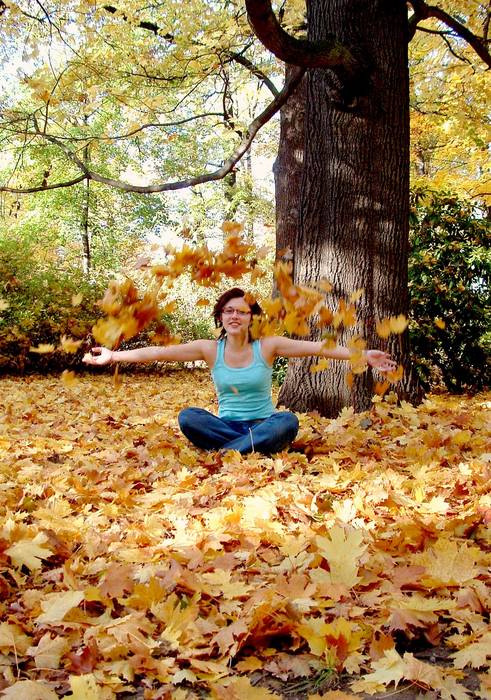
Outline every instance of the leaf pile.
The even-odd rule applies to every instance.
[[[392,689],[400,682],[435,691],[447,699],[489,698],[490,523],[491,519],[489,432],[491,401],[483,395],[470,399],[433,396],[418,408],[377,397],[370,411],[359,415],[347,409],[334,421],[303,414],[299,436],[291,451],[272,456],[206,453],[194,448],[179,434],[176,418],[179,409],[194,404],[214,410],[214,397],[207,373],[169,371],[164,375],[126,377],[116,391],[108,375],[87,376],[62,383],[56,379],[3,379],[0,418],[0,610],[0,682],[4,698],[106,700],[137,691],[148,700],[210,698],[260,700],[279,696],[255,683],[268,675],[287,683],[307,680],[331,669],[343,676],[350,693],[332,692],[308,697],[342,698]],[[434,648],[448,651],[445,665],[432,667],[420,652]],[[477,670],[478,685],[472,693],[461,683],[470,668]]]

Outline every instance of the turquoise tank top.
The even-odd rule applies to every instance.
[[[253,361],[249,366],[238,368],[229,367],[224,360],[224,352],[226,339],[220,339],[217,344],[217,354],[215,363],[211,373],[217,393],[219,410],[219,417],[229,420],[250,420],[266,418],[276,412],[271,399],[272,367],[266,363],[262,356],[259,340],[253,341]]]

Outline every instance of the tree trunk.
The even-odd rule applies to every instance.
[[[310,0],[308,7],[309,39],[318,40],[333,34],[346,45],[355,47],[370,71],[363,92],[351,105],[345,105],[330,70],[311,69],[306,77],[305,148],[304,165],[299,194],[299,219],[294,238],[294,278],[297,283],[311,285],[325,277],[334,284],[333,304],[358,289],[365,290],[357,309],[358,327],[341,335],[339,342],[345,345],[351,335],[361,335],[372,348],[387,348],[399,362],[408,365],[408,334],[381,341],[375,331],[376,320],[408,312],[407,272],[409,203],[409,110],[406,3],[402,0]],[[347,404],[360,411],[368,408],[373,392],[372,371],[356,376],[351,390],[346,383],[347,364],[335,361],[327,371],[313,374],[309,371],[316,358],[291,361],[279,402],[297,411],[316,410],[327,416],[335,416]],[[288,186],[289,172],[277,174],[278,200],[294,213],[296,199]],[[413,375],[409,371],[397,388],[400,395],[407,399],[416,398],[418,392]],[[298,182],[298,172],[293,171],[293,183]],[[287,236],[280,230],[280,240]]]
[[[294,92],[280,111],[280,134],[278,154],[273,167],[275,183],[276,205],[276,258],[285,257],[287,250],[295,251],[300,221],[301,191],[304,163],[305,114],[306,94],[306,77],[304,77]],[[285,71],[285,83],[290,76],[293,67],[286,64]]]
[[[85,275],[90,275],[92,265],[91,256],[91,234],[89,222],[90,202],[90,180],[87,179],[83,184],[82,220],[81,223],[82,249],[82,268]]]

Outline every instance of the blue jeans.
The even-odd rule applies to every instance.
[[[276,412],[266,419],[233,421],[220,418],[201,408],[186,408],[180,412],[178,419],[179,425],[184,435],[197,447],[209,450],[236,450],[243,454],[258,452],[269,454],[280,451],[293,441],[298,431],[299,423],[296,415],[288,411]]]

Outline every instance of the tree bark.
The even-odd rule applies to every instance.
[[[351,335],[361,335],[372,348],[387,348],[399,362],[408,365],[408,335],[392,337],[388,343],[379,339],[375,330],[376,320],[408,312],[407,272],[409,203],[409,104],[406,2],[400,0],[310,0],[307,9],[309,40],[316,41],[333,34],[345,45],[358,47],[369,67],[367,82],[354,106],[343,107],[341,87],[328,69],[310,69],[306,77],[305,148],[304,165],[299,194],[299,222],[294,244],[294,278],[296,283],[312,285],[323,277],[334,283],[334,299],[348,298],[353,290],[364,289],[364,295],[358,305],[358,323],[354,331],[344,332],[338,341],[345,345]],[[335,416],[347,404],[360,411],[369,407],[373,389],[372,371],[356,376],[351,390],[346,383],[346,363],[336,362],[325,372],[311,374],[310,367],[317,359],[291,361],[280,395],[280,403],[298,411],[316,410],[326,416]],[[288,188],[288,173],[277,173],[278,200],[293,211],[295,206]],[[417,399],[419,391],[413,375],[409,371],[397,388],[401,397]],[[293,181],[297,182],[298,172],[292,172]],[[290,234],[279,231],[280,239]]]
[[[301,187],[304,167],[305,133],[306,77],[304,77],[295,91],[280,111],[280,133],[278,153],[273,168],[275,184],[276,207],[276,258],[285,257],[286,251],[295,249],[300,221]],[[285,66],[285,79],[288,80],[293,68],[289,65]]]

